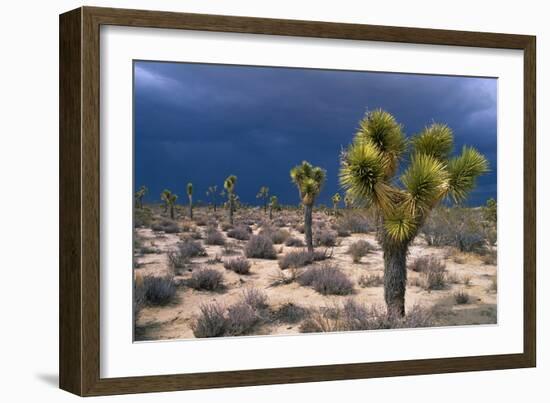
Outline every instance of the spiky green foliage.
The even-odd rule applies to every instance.
[[[272,195],[270,199],[269,208],[269,219],[272,219],[273,217],[273,211],[279,208],[279,205],[277,196],[273,195]]]
[[[264,208],[264,212],[267,213],[267,207],[269,196],[269,188],[265,186],[262,186],[256,196],[256,198],[261,199],[263,200]]]
[[[290,170],[291,179],[298,189],[302,203],[306,205],[311,205],[314,203],[315,199],[320,192],[326,177],[326,171],[319,167],[314,167],[308,161],[303,161],[301,165],[296,166]]]
[[[166,213],[169,208],[170,212],[170,216],[173,220],[174,218],[174,209],[178,196],[167,189],[165,189],[161,194],[161,200],[164,201],[165,205],[165,211]]]
[[[143,208],[143,198],[148,192],[148,188],[144,185],[143,184],[135,194],[135,207],[138,208]]]
[[[409,159],[410,163],[398,180],[395,176],[399,169],[399,164],[407,147],[407,142],[402,132],[402,128],[389,113],[378,110],[367,114],[360,124],[360,128],[351,145],[341,154],[340,184],[355,203],[374,207],[381,224],[379,235],[384,252],[384,292],[388,313],[392,315],[403,316],[405,312],[406,258],[409,246],[432,209],[447,197],[456,202],[463,202],[474,188],[477,177],[489,170],[486,158],[472,147],[464,147],[460,156],[451,157],[453,149],[453,134],[451,129],[443,124],[434,123],[412,138]]]
[[[333,195],[331,199],[333,204],[334,213],[336,214],[336,211],[341,200],[341,197],[339,193],[337,193]]]
[[[306,244],[309,252],[313,252],[312,216],[313,206],[316,198],[320,192],[326,177],[326,171],[319,167],[315,167],[306,161],[303,161],[301,165],[296,166],[290,170],[291,179],[298,189],[302,204],[304,205],[304,229]]]
[[[473,148],[465,146],[461,155],[450,159],[453,146],[453,132],[447,125],[434,123],[412,139],[412,146],[409,165],[401,177],[401,186],[393,180],[398,168],[398,161],[402,156],[407,143],[400,126],[387,112],[378,110],[367,114],[363,120],[352,144],[342,153],[340,175],[340,183],[349,195],[354,199],[373,204],[380,211],[389,240],[404,242],[413,238],[429,211],[449,195],[455,202],[464,201],[468,194],[475,186],[476,177],[488,171],[487,159]]]

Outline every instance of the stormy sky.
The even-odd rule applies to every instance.
[[[206,201],[205,192],[210,185],[216,185],[222,191],[224,179],[232,173],[238,177],[236,191],[242,202],[257,204],[256,194],[261,186],[268,186],[283,204],[297,204],[299,200],[297,189],[290,181],[289,170],[304,159],[327,170],[327,180],[317,202],[328,204],[332,195],[341,190],[338,183],[339,151],[351,142],[360,120],[367,110],[382,108],[393,114],[409,137],[433,122],[445,123],[453,129],[455,136],[455,152],[459,152],[464,144],[475,146],[489,159],[491,172],[481,177],[466,204],[473,206],[484,204],[489,197],[496,198],[497,170],[497,79],[486,78],[286,68],[135,61],[134,70],[135,189],[145,184],[150,191],[146,201],[157,201],[162,190],[167,188],[178,194],[181,202],[185,202],[185,187],[188,182],[194,183],[194,201]]]

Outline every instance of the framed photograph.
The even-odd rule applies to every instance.
[[[60,15],[60,387],[83,396],[534,367],[536,362],[535,71],[535,36],[84,7]]]

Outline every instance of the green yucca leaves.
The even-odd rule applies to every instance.
[[[476,178],[482,174],[488,172],[488,163],[486,158],[473,147],[464,146],[461,155],[453,158],[448,162],[449,182],[449,187],[448,192],[454,202],[460,202],[465,200],[468,194],[475,186]]]
[[[411,162],[401,177],[402,189],[392,180],[397,170],[399,161],[407,146],[407,142],[402,132],[402,128],[388,112],[377,110],[367,114],[360,123],[360,128],[348,149],[341,154],[340,183],[346,192],[346,197],[361,205],[375,205],[381,213],[385,232],[390,240],[398,242],[407,242],[413,239],[429,211],[446,196],[450,196],[455,202],[463,201],[474,187],[476,178],[489,170],[486,158],[473,148],[465,146],[460,156],[449,159],[453,149],[453,132],[447,125],[433,123],[412,139]]]
[[[301,165],[296,166],[290,170],[290,175],[292,180],[298,188],[303,204],[309,205],[313,203],[316,197],[320,192],[326,177],[326,171],[319,167],[315,167],[306,161],[303,161]]]
[[[355,141],[342,156],[340,175],[340,183],[352,199],[368,199],[373,198],[376,184],[384,181],[386,170],[386,163],[381,152],[370,140]]]
[[[434,123],[426,128],[419,134],[412,139],[413,151],[416,153],[429,155],[441,161],[448,159],[453,150],[453,132],[447,125],[443,124]]]
[[[380,109],[367,113],[360,123],[360,127],[356,135],[356,140],[366,140],[371,142],[378,150],[385,161],[386,177],[393,176],[398,168],[400,156],[407,150],[407,141],[402,131],[402,126],[396,122],[395,118],[389,113]]]
[[[418,211],[423,213],[431,209],[444,196],[448,186],[448,174],[445,164],[441,161],[430,155],[424,154],[415,154],[409,166],[401,178],[402,182],[409,194],[409,213],[415,215]]]
[[[192,196],[193,192],[193,185],[192,183],[188,183],[187,186],[187,194],[188,196]]]
[[[238,178],[234,175],[229,175],[224,182],[224,187],[228,193],[233,193],[236,183],[237,179]]]

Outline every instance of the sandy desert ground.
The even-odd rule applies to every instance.
[[[161,206],[149,206],[151,222],[140,223],[135,227],[134,276],[138,285],[147,277],[169,278],[175,286],[175,294],[168,303],[160,305],[141,302],[135,312],[135,341],[191,338],[196,337],[193,330],[204,304],[216,303],[225,310],[243,299],[243,291],[252,288],[259,290],[267,296],[263,319],[254,321],[254,325],[241,334],[295,334],[304,331],[303,324],[309,314],[286,320],[276,313],[287,306],[305,308],[304,312],[341,306],[351,299],[363,306],[384,308],[383,275],[383,254],[372,227],[367,233],[352,233],[347,236],[336,236],[336,246],[317,246],[316,250],[326,253],[331,258],[310,264],[315,267],[325,264],[338,267],[353,283],[352,293],[347,295],[324,295],[289,278],[302,274],[307,268],[280,270],[278,260],[291,251],[303,251],[305,247],[280,244],[273,245],[278,259],[247,258],[251,265],[249,274],[240,274],[224,268],[224,262],[244,255],[244,249],[248,241],[229,238],[226,212],[219,208],[216,214],[209,208],[195,208],[193,220],[189,219],[183,206],[178,209],[175,221],[180,232],[167,233],[154,224],[168,219],[161,217]],[[406,294],[407,311],[419,307],[430,316],[430,326],[493,324],[497,323],[496,258],[487,259],[485,255],[469,252],[462,252],[451,246],[429,247],[424,237],[419,235],[411,246],[407,262],[410,266],[418,257],[436,257],[444,266],[444,285],[432,289],[426,286],[424,273],[408,269],[408,284]],[[300,210],[276,212],[271,222],[260,207],[237,210],[234,226],[247,225],[253,234],[259,234],[263,226],[288,231],[291,237],[303,240],[304,234],[299,232],[302,217]],[[172,265],[168,255],[183,241],[191,238],[203,245],[207,256],[195,256],[178,269]],[[196,289],[188,286],[193,273],[205,267],[216,270],[223,275],[223,288],[213,291]],[[314,231],[333,231],[340,218],[329,212],[314,211]],[[367,240],[374,248],[357,262],[353,262],[347,248],[359,240]],[[225,245],[205,245],[206,232],[214,227],[222,234]],[[467,294],[467,301],[461,300],[463,294]]]

